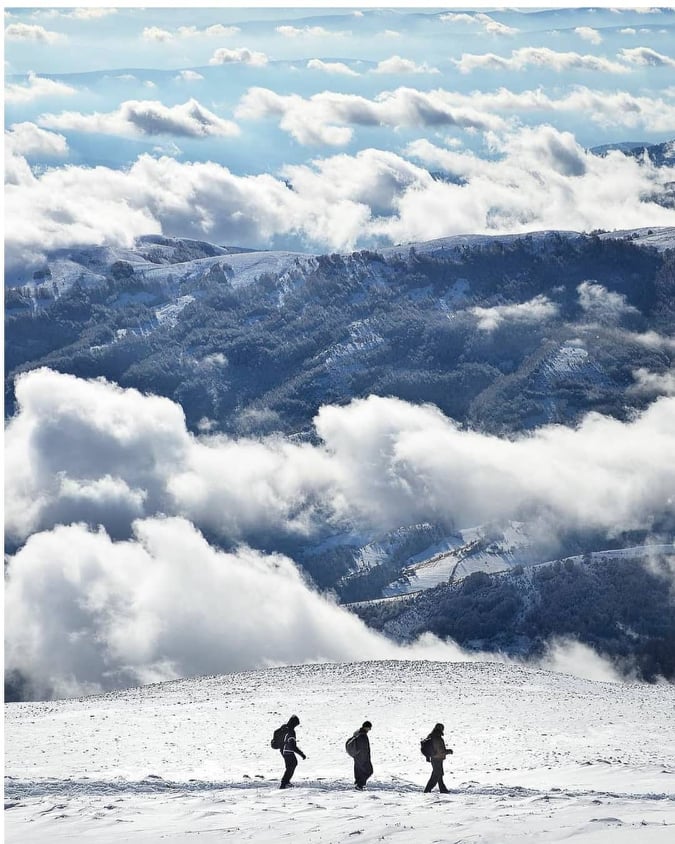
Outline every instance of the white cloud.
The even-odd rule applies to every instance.
[[[548,68],[557,72],[566,72],[575,70],[604,72],[617,74],[631,72],[625,66],[601,57],[580,54],[575,52],[558,52],[545,47],[524,47],[513,51],[508,58],[491,53],[483,54],[463,54],[460,60],[452,60],[462,73],[469,73],[476,69],[491,69],[503,71],[520,71],[530,67]]]
[[[382,34],[384,37],[393,38],[397,38],[401,37],[401,33],[397,31],[388,29],[385,29]]]
[[[380,61],[376,67],[372,72],[384,74],[388,73],[397,74],[406,74],[410,73],[419,74],[438,74],[440,71],[436,68],[429,66],[426,62],[420,65],[411,60],[395,55],[387,59]]]
[[[142,32],[142,38],[147,41],[165,43],[173,40],[173,34],[167,30],[154,26],[144,28]]]
[[[591,281],[584,281],[577,288],[580,307],[593,319],[600,322],[617,322],[624,314],[639,313],[634,307],[628,304],[625,295],[610,291],[599,283]]]
[[[670,337],[659,334],[654,331],[649,331],[644,333],[624,332],[624,336],[627,342],[634,342],[647,348],[657,350],[663,350],[671,352],[675,352],[675,337]]]
[[[675,59],[659,53],[648,47],[638,47],[630,49],[621,49],[618,56],[624,61],[640,66],[647,67],[675,67]]]
[[[628,27],[620,30],[620,34],[627,35],[636,35],[638,31],[634,29],[634,28]]]
[[[218,48],[209,61],[209,65],[218,65],[232,63],[240,63],[253,66],[265,66],[269,60],[265,53],[253,51],[246,48],[229,49],[227,48]]]
[[[645,368],[639,368],[632,372],[635,382],[630,392],[652,395],[662,395],[675,396],[675,369],[671,369],[663,373],[657,373],[651,372]]]
[[[445,23],[472,24],[478,24],[486,33],[496,35],[505,35],[510,36],[518,33],[518,29],[501,23],[485,13],[449,13],[440,15],[440,20]]]
[[[340,37],[350,36],[351,32],[339,31],[331,31],[319,26],[305,26],[300,28],[290,25],[276,26],[276,32],[285,37],[292,38],[306,37],[311,38]]]
[[[200,29],[194,25],[178,27],[176,30],[172,31],[155,26],[143,28],[142,36],[144,40],[165,43],[183,39],[198,38],[230,37],[240,32],[240,28],[235,26],[224,26],[221,24],[216,24]]]
[[[470,309],[478,321],[478,328],[484,331],[491,332],[505,322],[537,323],[556,317],[559,308],[544,295],[539,295],[524,303],[494,306],[489,308],[475,307]]]
[[[106,113],[83,114],[78,112],[63,112],[59,114],[43,114],[38,119],[40,125],[56,129],[118,135],[136,135],[151,136],[163,134],[198,138],[216,136],[227,137],[237,135],[240,131],[235,123],[221,118],[211,112],[194,99],[190,99],[186,103],[169,107],[158,101],[144,101],[132,100],[122,103],[117,111]]]
[[[236,116],[242,119],[257,119],[279,115],[281,128],[303,144],[321,143],[338,146],[348,144],[353,132],[344,124],[399,126],[455,126],[480,129],[497,128],[504,123],[500,118],[474,108],[468,98],[460,105],[455,105],[445,91],[423,92],[408,88],[382,93],[374,101],[358,95],[339,94],[327,91],[314,95],[307,99],[297,95],[284,96],[266,88],[251,88],[245,94],[236,110]]]
[[[296,95],[283,96],[267,88],[250,88],[242,98],[235,114],[242,119],[257,119],[279,115],[281,128],[301,143],[324,143],[337,146],[347,144],[353,136],[349,125],[378,126],[456,126],[463,129],[500,130],[507,124],[498,112],[509,112],[519,115],[523,112],[579,113],[604,126],[617,126],[667,132],[675,125],[675,106],[661,98],[634,95],[621,91],[613,92],[597,91],[579,85],[560,99],[552,99],[541,89],[516,92],[501,88],[493,92],[474,92],[468,95],[438,89],[427,92],[405,87],[379,94],[372,100],[362,96],[325,91],[307,98]]]
[[[104,17],[110,16],[117,13],[118,9],[114,8],[94,7],[88,7],[84,8],[76,8],[71,13],[65,14],[79,20],[97,20]]]
[[[5,101],[12,103],[26,103],[41,97],[64,96],[69,96],[77,93],[76,89],[64,83],[39,76],[31,71],[28,75],[27,85],[12,83],[5,86]]]
[[[10,562],[5,594],[6,668],[20,670],[38,694],[74,695],[182,677],[296,663],[377,659],[470,659],[457,646],[428,635],[410,646],[400,646],[368,628],[359,618],[308,588],[292,561],[280,555],[264,555],[244,547],[230,554],[217,551],[184,519],[144,519],[135,524],[133,540],[115,543],[105,533],[88,531],[78,524],[34,536]]]
[[[173,79],[181,81],[198,81],[204,79],[203,75],[195,71],[191,70],[183,70],[178,73],[178,75]]]
[[[221,24],[214,24],[200,30],[197,26],[187,26],[179,27],[176,32],[176,36],[180,38],[207,37],[230,37],[240,32],[240,28],[235,26],[225,26]]]
[[[516,438],[501,438],[461,429],[432,406],[414,406],[398,399],[371,397],[342,406],[323,406],[314,421],[319,445],[298,444],[276,437],[263,440],[233,440],[218,436],[196,438],[186,430],[182,409],[172,402],[99,381],[88,381],[42,369],[22,375],[17,382],[18,411],[6,430],[7,533],[20,540],[40,530],[81,521],[103,525],[114,537],[127,538],[134,518],[153,518],[163,513],[187,518],[199,527],[233,541],[252,541],[257,536],[311,535],[318,524],[361,524],[373,530],[426,520],[475,525],[502,518],[545,518],[553,525],[611,530],[617,525],[647,528],[664,507],[675,481],[675,398],[660,398],[629,423],[591,413],[575,429],[550,425]]]
[[[65,40],[65,36],[56,32],[50,31],[41,26],[37,25],[21,23],[13,23],[5,28],[5,36],[7,40],[29,41],[52,44]]]
[[[612,664],[589,647],[577,641],[571,640],[553,639],[548,643],[546,652],[540,663],[541,669],[569,674],[598,682],[619,682],[622,678]]]
[[[353,76],[358,76],[360,75],[345,64],[340,62],[325,62],[319,59],[310,59],[307,64],[307,68],[309,69],[322,71],[327,73],[338,74]]]
[[[598,30],[587,26],[579,26],[574,29],[574,32],[582,39],[598,46],[603,40],[602,36]]]
[[[68,154],[68,145],[64,136],[40,128],[32,122],[24,122],[11,125],[10,130],[5,130],[5,152],[13,155],[24,156],[36,155],[41,156],[62,156]]]

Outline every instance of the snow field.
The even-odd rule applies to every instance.
[[[294,841],[501,842],[517,841],[664,842],[675,834],[675,741],[672,730],[675,696],[672,686],[598,683],[563,675],[492,663],[378,662],[274,669],[167,683],[77,700],[6,705],[5,828],[8,842],[138,841],[194,841],[198,835],[233,841]],[[419,751],[419,741],[439,719],[446,725],[446,743],[456,751],[446,764],[449,795],[421,793],[430,769]],[[292,791],[280,792],[277,787],[283,766],[280,754],[269,747],[272,730],[295,712],[299,715],[298,742],[309,758],[299,762]],[[367,718],[372,721],[371,744],[375,772],[365,793],[355,792],[343,741]]]

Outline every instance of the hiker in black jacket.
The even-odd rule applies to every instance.
[[[373,767],[371,761],[368,733],[372,727],[371,721],[365,721],[360,729],[354,733],[355,744],[354,767],[355,788],[359,790],[363,790],[367,781],[373,772]]]
[[[300,755],[304,761],[307,757],[297,745],[296,740],[295,729],[300,723],[299,719],[296,715],[292,715],[287,724],[287,730],[281,751],[285,764],[285,771],[281,781],[280,788],[284,789],[288,787],[292,787],[291,779],[297,765],[296,754]]]
[[[437,723],[430,734],[425,741],[429,741],[427,760],[432,764],[432,774],[424,790],[425,793],[430,792],[438,784],[440,793],[448,793],[448,790],[443,781],[444,773],[443,764],[446,756],[453,753],[452,749],[446,747],[443,736],[444,730],[444,724]]]

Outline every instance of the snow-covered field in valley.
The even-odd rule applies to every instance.
[[[13,844],[56,842],[255,841],[346,842],[565,842],[670,842],[675,840],[675,689],[669,685],[603,683],[498,663],[375,662],[281,668],[166,683],[74,700],[5,705],[5,836]],[[446,741],[455,751],[446,764],[448,795],[421,793],[430,771],[419,750],[419,741],[438,720],[446,725]],[[298,742],[309,758],[298,765],[292,790],[278,790],[282,759],[269,745],[272,730],[295,713],[299,715]],[[372,721],[371,744],[375,772],[365,792],[355,792],[344,741],[367,718]]]

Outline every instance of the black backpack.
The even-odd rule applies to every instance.
[[[349,738],[348,738],[345,744],[345,748],[347,753],[350,757],[355,758],[357,754],[357,735],[353,735]]]
[[[284,744],[287,732],[288,732],[288,724],[284,724],[276,729],[273,734],[271,741],[271,748],[280,750],[283,749]]]
[[[430,735],[426,738],[421,740],[420,745],[420,750],[427,760],[429,760],[431,755],[432,747],[432,739]]]

